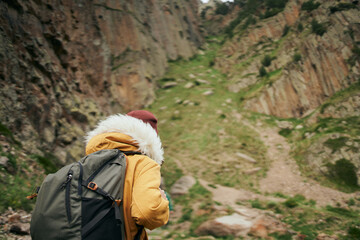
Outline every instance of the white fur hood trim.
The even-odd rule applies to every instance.
[[[86,145],[95,136],[104,133],[116,132],[125,134],[133,138],[134,142],[138,145],[139,149],[138,149],[142,154],[146,155],[152,159],[160,165],[163,163],[164,159],[163,155],[164,153],[161,142],[160,138],[155,130],[151,126],[151,125],[146,123],[141,120],[127,115],[118,114],[110,116],[104,120],[99,122],[96,128],[92,131],[88,132],[85,138]]]

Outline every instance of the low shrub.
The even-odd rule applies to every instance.
[[[46,174],[48,174],[56,172],[61,166],[59,163],[59,160],[53,155],[49,153],[46,153],[44,156],[36,155],[35,154],[30,156],[31,158],[35,160],[42,166],[45,171]]]
[[[292,130],[293,129],[285,128],[283,130],[282,128],[279,132],[280,135],[286,137],[287,137],[291,134]]]
[[[293,61],[296,62],[297,62],[301,61],[302,57],[300,53],[295,53],[293,57]]]
[[[222,15],[227,15],[229,12],[230,11],[229,2],[225,2],[223,3],[217,3],[216,6],[215,14]]]
[[[332,14],[338,11],[340,11],[352,9],[356,9],[356,5],[355,5],[351,3],[340,3],[335,6],[330,7],[329,10],[330,8],[330,13]]]
[[[349,227],[347,232],[348,234],[349,239],[360,239],[360,227],[358,226],[353,226]]]
[[[330,162],[327,166],[329,171],[330,179],[335,182],[344,185],[354,188],[358,189],[359,188],[358,184],[358,180],[356,172],[356,168],[355,165],[348,160],[344,159],[341,159],[337,161],[336,160],[335,164],[330,164]]]
[[[285,8],[286,4],[289,1],[287,0],[266,0],[265,3],[266,7],[271,8]]]
[[[332,153],[333,153],[339,150],[343,147],[346,146],[346,142],[350,139],[347,137],[338,137],[340,138],[332,139],[328,139],[328,140],[324,142],[324,145],[331,149],[332,149]]]
[[[300,22],[297,26],[297,30],[300,32],[302,32],[304,29],[302,22],[301,24]]]
[[[264,209],[264,208],[261,202],[257,199],[253,200],[250,201],[252,209],[253,208]]]
[[[267,55],[266,54],[264,58],[263,58],[261,62],[263,66],[267,67],[271,65],[272,60],[273,60],[271,56]]]
[[[263,77],[267,75],[267,72],[265,68],[264,67],[263,65],[259,70],[259,73],[260,77]]]
[[[287,35],[290,29],[291,28],[287,25],[284,26],[286,27],[284,27],[282,35],[283,37]]]
[[[326,205],[326,210],[343,216],[353,218],[358,217],[358,214],[356,212],[343,208],[339,207],[335,207],[328,205],[327,207]]]
[[[284,205],[289,208],[293,208],[298,206],[299,205],[297,201],[295,199],[291,198],[287,200],[284,202]]]
[[[310,12],[316,9],[320,6],[320,3],[316,2],[313,1],[315,0],[310,0],[308,1],[303,3],[301,7],[301,10],[306,10],[304,11]]]
[[[321,23],[320,23],[314,19],[313,19],[311,23],[312,31],[314,33],[320,36],[322,36],[327,30],[325,25]]]

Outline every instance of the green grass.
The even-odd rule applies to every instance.
[[[11,153],[0,150],[0,156],[4,156],[8,158],[8,162],[7,167],[0,166],[0,190],[2,193],[0,196],[0,213],[5,212],[9,206],[15,210],[20,210],[31,211],[35,204],[35,199],[29,201],[26,197],[33,193],[36,187],[40,186],[45,177],[44,170],[46,174],[56,172],[60,166],[59,162],[52,154],[48,153],[43,156],[39,155],[28,155],[24,159],[23,154],[19,154],[23,151],[21,148],[15,148],[13,143],[10,147],[12,149]]]
[[[1,155],[5,155],[8,157],[13,168],[13,171],[9,172],[6,168],[0,167],[0,173],[2,177],[0,179],[0,192],[2,193],[0,196],[0,213],[6,211],[8,207],[18,210],[22,209],[28,211],[32,211],[35,201],[33,200],[29,200],[25,197],[32,194],[35,187],[40,186],[42,180],[44,176],[36,173],[30,173],[29,164],[28,162],[18,160],[16,155],[1,153]]]
[[[167,181],[174,182],[173,178],[178,178],[179,174],[173,176],[175,170],[170,167],[176,159],[182,162],[185,170],[194,176],[198,176],[215,184],[251,189],[254,181],[256,182],[265,172],[268,167],[265,157],[266,148],[255,131],[240,123],[233,116],[233,110],[238,107],[237,95],[228,91],[225,83],[226,79],[224,75],[208,66],[215,56],[219,45],[212,41],[209,45],[210,50],[203,55],[197,55],[189,61],[182,60],[170,63],[169,71],[162,79],[184,79],[171,89],[159,89],[156,93],[158,97],[156,102],[147,108],[159,118],[159,133],[165,148],[165,155],[166,159],[163,172],[167,177]],[[240,166],[245,163],[238,162],[234,154],[239,151],[254,157],[258,160],[258,164],[263,170],[253,176],[244,176],[240,169],[244,167],[245,169],[253,166]],[[207,80],[209,84],[200,83],[189,90],[184,87],[188,81],[193,82],[197,79]],[[215,94],[208,96],[202,95],[211,88]],[[240,164],[238,168],[230,167],[234,164]],[[191,79],[190,74],[196,75]],[[192,103],[185,105],[185,101]],[[172,164],[167,164],[169,159]],[[232,103],[226,103],[230,99]],[[227,147],[231,145],[231,150]]]
[[[358,117],[350,117],[342,119],[326,118],[320,118],[314,123],[309,123],[310,115],[302,119],[284,119],[246,111],[242,109],[243,101],[258,96],[264,88],[272,85],[282,74],[282,68],[268,73],[254,84],[236,94],[227,90],[228,81],[227,76],[213,68],[214,57],[224,57],[221,52],[217,53],[221,46],[213,40],[209,44],[209,51],[205,51],[205,55],[197,55],[188,61],[181,59],[170,63],[168,71],[160,82],[177,81],[178,85],[170,89],[159,89],[156,93],[158,98],[148,109],[153,112],[159,119],[159,130],[165,150],[166,161],[162,171],[169,187],[183,174],[189,174],[208,181],[211,187],[217,184],[231,187],[248,189],[256,192],[259,179],[264,177],[269,166],[265,158],[266,148],[256,132],[244,125],[234,117],[234,113],[241,112],[242,116],[253,123],[260,122],[269,127],[277,127],[277,121],[289,121],[294,127],[281,130],[280,134],[286,137],[293,146],[293,153],[296,158],[305,177],[314,177],[316,173],[307,170],[303,157],[310,146],[330,134],[341,132],[350,139],[360,135],[360,123]],[[337,235],[341,230],[346,235],[357,234],[357,221],[351,216],[358,216],[356,210],[343,211],[338,209],[329,209],[317,207],[315,201],[299,195],[291,197],[278,193],[276,196],[284,199],[283,203],[254,200],[247,203],[255,208],[266,209],[284,215],[284,222],[288,223],[292,229],[304,235],[306,239],[315,239],[319,233],[333,234]],[[177,198],[174,203],[183,206],[182,216],[179,222],[188,221],[193,222],[191,228],[182,239],[193,235],[196,228],[204,221],[212,217],[211,207],[213,203],[209,194],[197,184],[188,195]],[[249,55],[226,57],[238,63],[233,68],[238,76],[244,78],[252,76],[257,73],[244,74],[243,71],[255,61],[259,61],[264,57],[257,53]],[[327,106],[322,107],[324,113],[328,107],[358,92],[358,84],[339,92],[325,102]],[[275,57],[283,47],[287,38],[294,33],[291,32],[278,41],[271,43],[272,50],[267,52],[268,56]],[[256,159],[258,163],[253,165],[239,161],[236,157],[236,152],[242,152]],[[337,151],[346,143],[346,139],[328,140],[327,144],[333,151]],[[192,205],[202,202],[201,207],[211,212],[199,217],[195,217],[195,210]],[[253,175],[244,175],[243,170],[251,167],[263,167],[261,171]],[[325,185],[340,189],[324,177],[315,179]],[[272,235],[278,239],[290,239],[292,235]],[[211,88],[215,94],[205,97],[203,93]],[[308,28],[301,33],[302,37],[309,35],[312,31]],[[183,87],[189,82],[193,82],[195,86],[189,89]],[[305,137],[306,132],[315,134],[310,140]],[[210,84],[198,83],[197,79],[207,80]],[[301,61],[299,53],[292,61]],[[356,207],[357,202],[349,204],[349,207]],[[295,129],[299,125],[303,125],[302,129]],[[344,173],[335,173],[340,177]],[[191,73],[195,78],[190,77]]]
[[[322,104],[319,108],[320,113],[324,113],[327,107],[340,103],[345,99],[357,94],[360,90],[360,81],[354,83],[347,88],[339,91],[337,92],[330,98]]]
[[[167,157],[161,168],[162,175],[166,181],[165,184],[166,191],[167,189],[168,191],[175,182],[177,180],[183,176],[183,173],[176,164],[174,160],[170,157]]]
[[[360,190],[360,186],[358,184],[358,178],[356,172],[356,168],[354,164],[349,161],[345,159],[340,159],[335,162],[335,164],[331,164],[331,163],[327,164],[327,165],[329,172],[329,179],[339,185],[345,186],[353,191]]]
[[[178,221],[178,223],[182,223],[186,221],[190,221],[191,225],[189,231],[185,234],[188,236],[194,236],[195,234],[194,232],[200,224],[208,220],[213,211],[211,205],[215,204],[212,200],[212,195],[210,192],[197,182],[196,184],[189,189],[189,193],[185,195],[180,196],[174,199],[175,204],[183,206],[182,211],[182,215]],[[194,212],[195,208],[195,203],[201,203],[198,208],[204,210],[204,214],[195,216]]]
[[[0,122],[0,135],[2,135],[7,138],[10,142],[16,144],[17,146],[21,146],[21,143],[15,139],[13,133],[4,125]]]
[[[338,235],[340,239],[350,239],[349,236],[358,236],[360,224],[359,217],[360,217],[358,208],[354,207],[350,207],[346,208],[329,206],[323,207],[317,207],[316,202],[310,199],[307,199],[303,196],[298,194],[292,197],[286,196],[280,193],[276,193],[277,197],[285,198],[287,200],[281,203],[270,201],[261,201],[257,199],[249,201],[250,205],[254,208],[270,210],[270,211],[281,214],[283,223],[284,221],[293,230],[299,234],[303,235],[304,239],[310,240],[315,239],[321,232],[329,235]],[[283,235],[277,234],[270,234],[277,239],[292,239],[292,234],[288,233]],[[357,200],[355,200],[355,205],[357,204]]]
[[[267,73],[262,77],[254,84],[247,87],[241,91],[238,95],[238,96],[241,102],[242,101],[252,98],[256,97],[263,91],[265,87],[271,86],[281,75],[282,73],[282,69],[277,69],[273,71],[268,73]]]
[[[340,239],[349,239],[349,233],[344,233],[343,230],[345,229],[356,229],[359,224],[358,217],[359,219],[359,212],[355,210],[349,210],[341,208],[330,207],[330,206],[323,208],[318,208],[311,206],[299,205],[292,208],[283,209],[284,222],[290,225],[292,229],[300,234],[304,235],[304,239],[310,240],[315,239],[319,233],[323,233],[331,235],[341,233],[343,234],[339,235]],[[353,234],[357,234],[355,230]],[[350,222],[349,219],[354,219]]]
[[[42,166],[45,171],[46,174],[54,173],[55,172],[61,168],[62,166],[60,163],[59,159],[57,159],[57,157],[50,153],[45,153],[44,156],[34,154],[29,156],[35,160]]]
[[[292,153],[304,175],[317,181],[326,186],[346,192],[351,192],[358,191],[359,187],[355,183],[357,179],[355,171],[355,166],[350,162],[344,159],[335,163],[330,163],[332,159],[324,160],[325,165],[328,169],[329,175],[320,174],[312,168],[308,168],[307,155],[310,147],[322,141],[325,147],[331,149],[332,154],[339,153],[341,148],[346,148],[346,151],[359,152],[358,148],[352,145],[346,143],[356,142],[360,132],[360,117],[356,116],[352,116],[341,118],[337,118],[323,117],[319,115],[314,123],[308,125],[307,121],[311,116],[310,114],[307,118],[301,119],[293,122],[294,127],[300,123],[303,127],[302,129],[285,129],[281,130],[280,134],[287,137],[289,142],[293,143],[294,147]],[[317,109],[313,114],[324,114],[330,106],[334,106],[340,104],[353,96],[357,95],[360,89],[359,83],[354,83],[346,89],[339,91],[321,105]],[[310,133],[312,138],[306,138]],[[338,134],[337,137],[333,137],[334,133]],[[273,121],[274,117],[269,120]]]

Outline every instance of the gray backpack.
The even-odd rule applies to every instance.
[[[126,157],[124,153],[116,149],[110,149],[96,152],[83,158],[78,162],[65,166],[55,173],[47,175],[38,192],[35,208],[32,215],[31,226],[30,230],[32,239],[36,240],[47,239],[62,239],[66,240],[79,239],[108,239],[125,240],[124,221],[122,204],[124,183],[126,166]]]

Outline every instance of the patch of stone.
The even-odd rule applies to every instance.
[[[283,234],[293,232],[287,228],[289,227],[267,211],[243,207],[238,209],[235,209],[235,213],[207,221],[201,224],[195,231],[196,234],[201,235],[211,235],[217,237],[222,237],[230,235],[236,237],[248,237],[249,235],[262,238],[267,238],[271,233]]]
[[[0,166],[4,167],[5,168],[9,167],[8,166],[9,161],[8,157],[4,156],[0,156]]]
[[[331,235],[331,236],[324,233],[319,233],[316,239],[317,240],[338,240],[339,238],[335,235]]]
[[[195,79],[197,77],[193,74],[189,74],[189,78]]]
[[[174,87],[178,85],[178,83],[176,82],[167,82],[161,87],[164,89],[166,89]]]
[[[14,211],[14,210],[10,208],[0,216],[0,234],[4,236],[5,238],[10,240],[14,239],[19,240],[29,240],[31,239],[30,234],[30,227],[31,215],[28,213],[24,211]]]
[[[210,82],[202,79],[198,79],[195,81],[201,84],[205,84],[209,85],[210,83]]]
[[[214,93],[214,91],[213,90],[210,90],[206,91],[202,94],[205,96],[213,95]]]
[[[195,86],[193,82],[188,82],[187,85],[186,83],[184,87],[187,89],[193,88]]]
[[[190,176],[183,176],[174,183],[170,190],[170,194],[174,197],[184,195],[188,193],[190,188],[196,183],[196,181],[194,177]]]
[[[237,156],[245,160],[246,160],[251,163],[257,163],[257,161],[253,158],[243,153],[237,152],[236,155]]]
[[[245,174],[249,175],[254,174],[258,172],[262,169],[261,167],[257,167],[255,168],[249,169],[244,171]]]
[[[285,121],[276,121],[277,126],[282,129],[291,129],[293,128],[293,124],[291,122]]]

